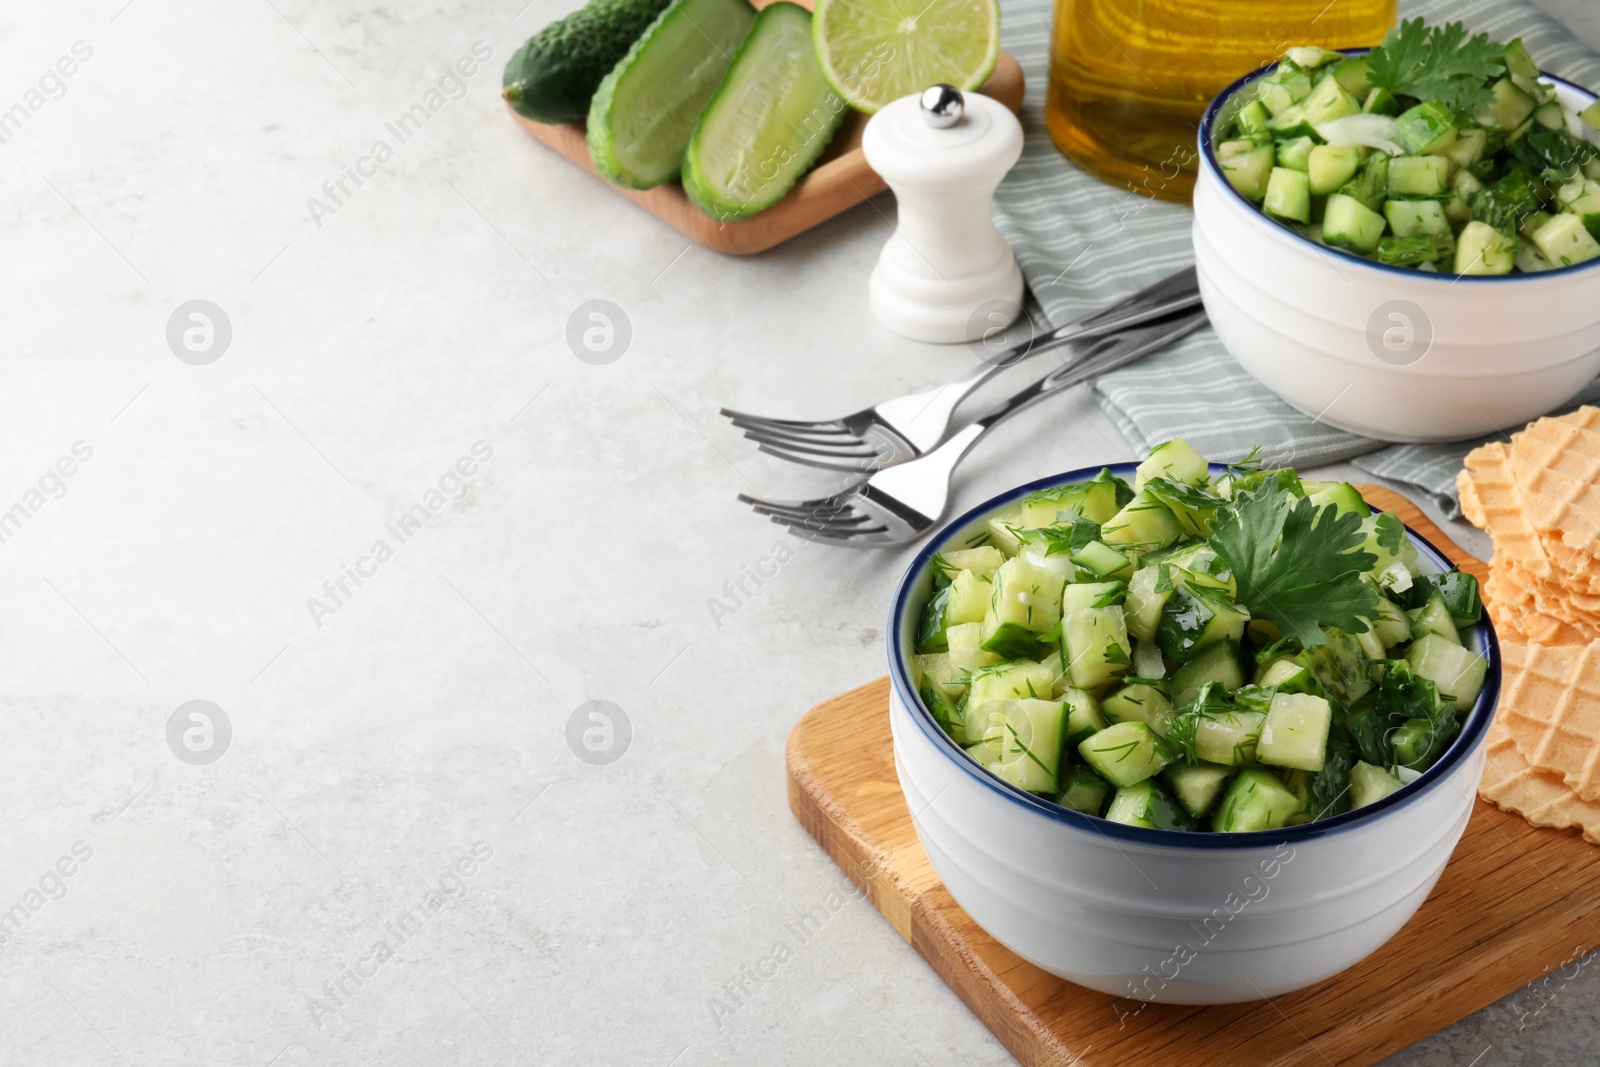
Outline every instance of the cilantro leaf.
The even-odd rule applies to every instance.
[[[1375,519],[1375,534],[1377,545],[1398,558],[1405,541],[1404,525],[1393,511],[1379,513]]]
[[[1386,34],[1380,46],[1368,55],[1368,75],[1371,85],[1424,101],[1438,101],[1459,110],[1469,110],[1494,100],[1489,84],[1504,72],[1505,45],[1491,42],[1485,32],[1468,38],[1464,25],[1457,21],[1444,26],[1427,26],[1422,18],[1406,20]]]
[[[1354,633],[1366,632],[1364,617],[1372,617],[1377,609],[1377,592],[1360,577],[1377,563],[1374,555],[1362,549],[1361,518],[1329,504],[1319,510],[1309,499],[1294,496],[1270,481],[1241,496],[1229,510],[1218,514],[1210,545],[1228,565],[1237,583],[1236,600],[1254,616],[1272,621],[1307,648],[1324,642],[1323,625]]]

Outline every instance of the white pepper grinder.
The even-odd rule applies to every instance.
[[[870,302],[876,318],[888,328],[911,339],[935,343],[956,343],[975,340],[1013,320],[1021,308],[1023,280],[1010,246],[992,224],[991,205],[994,188],[1020,156],[1024,139],[1019,121],[1007,107],[984,95],[962,93],[950,85],[935,85],[919,95],[911,95],[888,104],[869,121],[861,142],[867,161],[896,193],[898,224],[882,253],[870,279]]]

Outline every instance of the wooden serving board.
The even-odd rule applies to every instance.
[[[1453,858],[1422,909],[1388,944],[1353,968],[1319,985],[1263,1003],[1200,1007],[1151,1004],[1130,1016],[1139,1004],[1076,986],[1024,962],[990,938],[952,899],[933,870],[914,832],[894,769],[887,706],[889,683],[885,677],[822,704],[803,717],[789,735],[786,754],[789,803],[796,817],[893,925],[1022,1064],[1085,1067],[1167,1067],[1172,1064],[1370,1064],[1525,986],[1600,944],[1600,925],[1586,919],[1600,909],[1600,849],[1586,844],[1575,830],[1538,829],[1480,799]],[[1484,579],[1487,567],[1457,547],[1410,502],[1381,486],[1359,488],[1373,505],[1391,509],[1468,572]],[[1527,1011],[1539,1005],[1530,993]]]
[[[507,109],[509,114],[531,135],[624,196],[708,249],[739,256],[764,251],[824,222],[888,188],[868,165],[859,143],[868,117],[850,110],[820,160],[777,205],[747,219],[725,222],[709,215],[689,201],[677,180],[648,190],[634,190],[611,184],[597,174],[590,156],[583,124],[540,124]],[[1023,70],[1011,56],[1002,52],[990,77],[979,91],[1020,112],[1024,94]],[[802,6],[812,7],[812,0],[801,0]]]

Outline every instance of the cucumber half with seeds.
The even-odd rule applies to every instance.
[[[782,0],[763,9],[693,134],[684,159],[683,184],[688,198],[712,217],[740,220],[774,205],[788,192],[828,145],[848,107],[826,82],[812,42],[811,14],[795,4]]]
[[[756,17],[747,0],[675,0],[637,41],[597,89],[589,109],[587,135],[591,157],[599,174],[618,184],[643,190],[677,177],[696,123],[721,82]]]

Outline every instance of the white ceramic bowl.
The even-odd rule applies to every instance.
[[[1317,244],[1269,218],[1225,181],[1214,151],[1214,133],[1232,95],[1266,71],[1239,79],[1212,102],[1201,122],[1192,232],[1204,308],[1223,343],[1243,367],[1291,405],[1339,429],[1383,440],[1419,442],[1472,438],[1543,415],[1571,398],[1600,372],[1600,258],[1543,273],[1461,277],[1390,266]],[[1582,109],[1595,94],[1548,75],[1564,103]]]
[[[889,624],[890,712],[898,777],[921,844],[953,898],[991,935],[1021,957],[1060,977],[1094,989],[1143,1001],[1192,1004],[1223,1003],[1270,997],[1327,979],[1372,953],[1408,921],[1438,879],[1470,817],[1500,683],[1500,657],[1488,619],[1473,632],[1471,646],[1490,660],[1484,690],[1449,750],[1419,778],[1378,803],[1326,820],[1276,831],[1226,834],[1143,829],[1073,812],[1005,783],[972,760],[940,729],[917,696],[908,667],[921,606],[929,595],[931,555],[968,540],[986,516],[1032,490],[1092,478],[1097,467],[1037,481],[995,498],[950,524],[920,552],[898,589]],[[1445,557],[1413,533],[1423,568],[1447,570]],[[1111,470],[1131,478],[1131,463]]]

